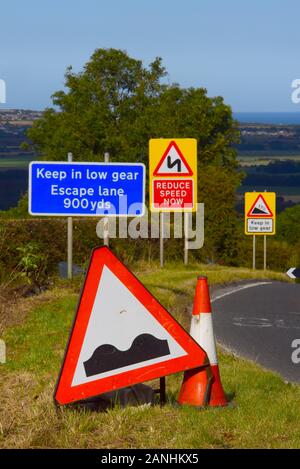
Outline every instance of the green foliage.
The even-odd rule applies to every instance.
[[[285,210],[278,215],[277,220],[277,237],[286,248],[289,252],[288,258],[284,265],[285,268],[289,268],[295,266],[300,266],[300,205],[296,205],[292,207]],[[273,254],[278,257],[278,252]]]
[[[40,289],[46,278],[46,259],[47,257],[44,251],[41,250],[41,246],[35,242],[29,242],[23,246],[17,247],[17,251],[21,254],[21,258],[19,262],[17,267],[20,272],[21,276],[26,279],[27,283],[34,285]]]
[[[35,253],[45,256],[46,272],[50,275],[58,272],[58,263],[61,261],[66,261],[67,253],[67,223],[66,219],[40,219],[4,220],[0,220],[0,233],[2,233],[2,239],[0,239],[0,277],[4,277],[17,268],[23,256],[22,251],[23,248],[34,242],[35,246]],[[92,248],[99,244],[99,240],[96,234],[96,220],[76,220],[74,223],[74,262],[80,265],[84,265],[88,261]]]
[[[26,193],[25,195],[20,198],[17,206],[5,211],[0,211],[0,220],[1,218],[8,219],[13,219],[18,218],[16,219],[25,218],[29,218],[28,209],[28,194]]]
[[[148,139],[158,137],[189,137],[198,139],[200,162],[223,166],[236,167],[236,153],[231,144],[238,142],[238,132],[232,117],[231,108],[225,105],[221,97],[209,98],[204,88],[183,89],[176,85],[161,84],[166,72],[159,57],[147,68],[143,67],[142,62],[129,57],[126,52],[113,49],[97,49],[81,73],[75,74],[69,66],[65,76],[65,86],[68,92],[60,91],[53,94],[53,104],[59,109],[57,113],[53,107],[45,110],[43,118],[35,122],[28,134],[36,149],[48,159],[55,160],[65,159],[68,151],[72,151],[75,161],[99,161],[105,151],[109,151],[113,161],[142,161],[147,164],[148,160]]]
[[[278,237],[292,245],[294,245],[300,242],[300,205],[295,205],[295,206],[287,209],[280,213],[277,218],[277,229]]]
[[[147,121],[143,116],[148,107],[153,105],[164,88],[160,83],[161,78],[165,75],[165,71],[161,64],[161,59],[157,58],[148,69],[144,68],[141,61],[131,58],[123,51],[112,49],[97,49],[82,72],[77,74],[73,73],[72,68],[68,68],[65,77],[65,85],[68,91],[59,91],[53,94],[53,104],[59,108],[60,113],[51,108],[46,110],[42,119],[38,120],[28,134],[36,147],[47,159],[56,160],[65,159],[67,151],[72,151],[75,160],[83,161],[98,161],[105,151],[109,151],[114,160],[123,161],[135,161],[140,158],[141,144],[146,159],[147,140],[152,131],[147,129]]]
[[[207,257],[213,262],[221,261],[229,265],[241,265],[239,261],[238,253],[241,230],[239,228],[237,215],[235,209],[235,191],[233,190],[238,180],[236,173],[230,169],[225,167],[221,171],[217,165],[201,166],[198,187],[200,201],[205,203],[205,240],[203,250]]]

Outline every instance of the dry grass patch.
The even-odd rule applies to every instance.
[[[6,328],[12,327],[21,324],[25,319],[29,312],[39,305],[49,303],[57,299],[70,295],[70,288],[62,287],[64,288],[52,288],[38,295],[31,296],[26,298],[18,296],[11,292],[5,293],[4,291],[0,291],[0,336]]]

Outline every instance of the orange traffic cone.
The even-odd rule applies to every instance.
[[[208,405],[211,406],[224,406],[228,404],[221,382],[218,363],[215,338],[214,336],[212,319],[210,298],[207,277],[198,276],[194,304],[192,315],[190,334],[200,345],[207,353],[211,368],[213,378],[212,381]]]
[[[178,400],[179,404],[188,404],[194,406],[201,407],[205,405],[212,406],[224,406],[228,404],[225,395],[221,382],[219,371],[213,327],[211,311],[211,307],[207,277],[198,277],[191,322],[190,334],[207,353],[210,366],[209,368],[198,368],[191,370],[185,372],[183,381]]]
[[[205,366],[185,371],[183,381],[177,401],[181,405],[188,405],[198,407],[204,407],[208,405],[212,376],[209,364]]]

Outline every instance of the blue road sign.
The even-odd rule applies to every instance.
[[[87,163],[45,162],[31,162],[29,168],[29,211],[30,215],[65,216],[139,216],[144,215],[145,199],[145,166],[141,163]]]

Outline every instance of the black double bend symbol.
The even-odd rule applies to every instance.
[[[169,154],[167,157],[167,165],[168,169],[171,169],[175,166],[177,166],[177,172],[180,173],[181,171],[181,162],[180,158],[175,159],[172,163],[171,157]]]

